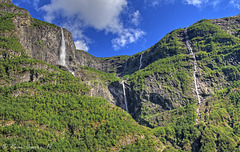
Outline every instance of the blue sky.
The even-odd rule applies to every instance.
[[[77,49],[82,49],[97,57],[109,57],[119,55],[131,55],[146,50],[157,42],[168,33],[175,29],[187,27],[199,20],[204,19],[210,19],[226,17],[238,15],[240,10],[240,0],[20,0],[12,0],[13,3],[28,10],[34,18],[35,18],[49,22],[65,28],[72,32]]]

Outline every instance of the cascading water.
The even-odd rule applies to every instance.
[[[75,72],[71,70],[67,67],[67,68],[71,74],[75,76]]]
[[[59,64],[63,66],[67,67],[68,71],[75,76],[75,75],[74,71],[70,70],[68,66],[66,64],[66,47],[64,33],[62,27],[61,29],[61,33],[62,37],[61,41],[60,52]]]
[[[124,99],[126,110],[128,112],[127,97],[126,96],[125,85],[124,80],[122,80],[123,91]]]
[[[189,41],[189,37],[187,31],[187,27],[184,31],[186,40],[186,44],[188,49],[193,57],[194,61],[194,71],[193,75],[195,87],[195,89],[197,96],[198,102],[197,115],[198,117],[200,116],[200,112],[199,112],[201,101],[198,90],[197,80],[196,76],[197,68],[197,63],[196,59],[195,54],[194,54]],[[198,122],[198,118],[196,119],[196,123]]]
[[[140,70],[142,66],[142,62],[143,54],[141,54],[140,59],[140,63],[139,70]]]
[[[65,61],[66,57],[66,50],[65,39],[63,30],[61,27],[61,34],[62,36],[60,50],[60,55],[59,64],[65,66],[66,66],[66,59]]]

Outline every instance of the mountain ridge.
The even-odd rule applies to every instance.
[[[239,16],[213,20],[202,20],[188,27],[187,34],[183,32],[187,29],[177,29],[168,34],[156,44],[144,51],[131,56],[119,56],[107,58],[97,58],[83,51],[76,50],[71,33],[64,29],[62,35],[61,28],[55,25],[32,18],[28,12],[13,5],[10,0],[1,0],[0,11],[0,46],[1,50],[0,61],[0,99],[2,106],[0,112],[1,119],[0,130],[2,134],[0,138],[0,147],[7,143],[7,150],[12,150],[8,145],[17,144],[23,146],[28,143],[45,147],[51,143],[55,150],[86,151],[133,151],[137,150],[152,151],[239,151],[240,146],[239,108],[239,97],[240,61],[239,48],[240,42],[239,37],[240,21]],[[64,34],[66,45],[66,66],[59,65],[60,48],[62,44],[61,39]],[[198,104],[193,75],[195,63],[197,66],[196,76],[199,94],[202,102]],[[195,56],[191,55],[187,43],[186,35],[189,35],[189,43]],[[124,80],[125,90],[123,90],[122,78]],[[68,71],[74,71],[75,77]],[[124,111],[128,107],[129,115]]]

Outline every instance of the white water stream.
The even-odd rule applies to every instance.
[[[139,70],[140,70],[142,66],[142,62],[143,54],[141,54],[140,59],[140,63]]]
[[[124,80],[122,80],[123,91],[124,95],[123,93],[124,97],[124,100],[127,113],[128,112],[130,112],[128,110],[127,99],[126,95],[125,86]]]
[[[198,102],[197,115],[196,123],[198,123],[198,117],[200,116],[200,112],[199,112],[201,101],[198,90],[197,78],[196,77],[197,67],[197,63],[196,59],[195,54],[194,54],[189,41],[189,37],[187,31],[187,27],[184,31],[186,38],[185,36],[186,40],[186,44],[188,49],[193,57],[194,61],[194,71],[193,76],[194,80],[195,88],[196,93]]]
[[[61,36],[62,34],[61,42],[60,51],[60,55],[59,64],[65,66],[66,66],[66,59],[65,61],[66,57],[66,50],[65,39],[62,27],[61,29]]]
[[[75,76],[75,75],[74,71],[70,70],[68,66],[66,64],[66,47],[64,33],[62,27],[61,29],[61,36],[62,36],[61,40],[60,53],[59,64],[63,66],[67,67],[68,71]]]

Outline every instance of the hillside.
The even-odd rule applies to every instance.
[[[107,58],[97,58],[84,51],[76,50],[71,34],[67,29],[63,29],[55,25],[32,18],[29,12],[12,4],[10,0],[0,0],[0,100],[1,104],[0,111],[0,147],[5,151],[119,151],[170,151],[240,151],[240,117],[239,112],[240,88],[240,41],[239,37],[240,21],[240,16],[237,16],[211,20],[202,20],[187,28],[174,30],[168,34],[156,44],[148,49],[132,56],[119,56]],[[64,60],[64,64],[60,61]]]

